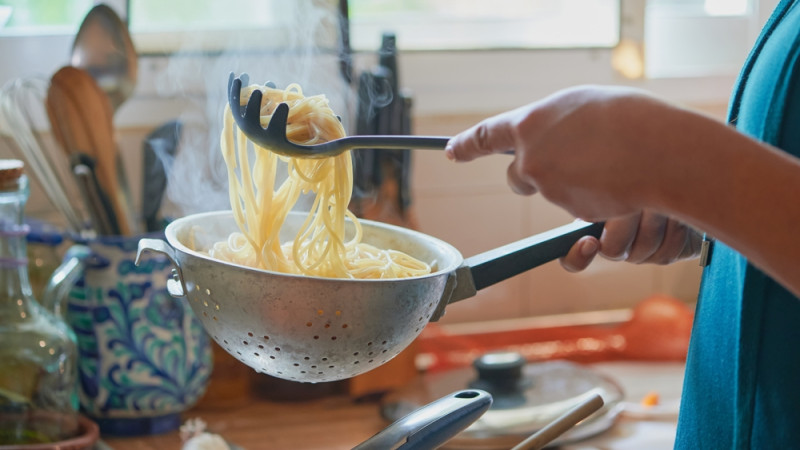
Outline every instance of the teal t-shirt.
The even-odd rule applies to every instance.
[[[710,261],[703,276],[689,351],[675,448],[693,449],[800,448],[800,300],[753,266],[742,256],[720,242],[715,242]],[[743,69],[731,101],[729,120],[740,131],[800,157],[800,7],[797,0],[783,0],[776,8],[761,34]]]

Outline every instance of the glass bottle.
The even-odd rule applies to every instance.
[[[28,181],[21,160],[0,160],[0,445],[26,444],[56,442],[76,436],[78,431],[77,350],[75,335],[64,321],[35,300],[29,280],[25,237],[28,229],[23,220],[23,211],[29,195]]]
[[[48,283],[55,270],[60,266],[62,259],[59,248],[64,241],[63,235],[57,230],[48,224],[32,220],[25,221],[30,227],[30,231],[26,238],[27,248],[29,281],[31,285],[34,298],[42,300]],[[42,302],[45,307],[50,308],[46,302]]]

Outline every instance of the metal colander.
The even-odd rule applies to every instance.
[[[255,370],[275,377],[302,382],[325,382],[353,377],[382,365],[402,351],[418,336],[429,321],[438,320],[448,303],[474,296],[477,290],[563,255],[580,236],[599,233],[603,225],[578,222],[465,260],[456,248],[443,241],[412,230],[362,219],[363,242],[404,252],[433,265],[433,273],[420,277],[385,280],[355,280],[312,277],[259,270],[213,259],[200,251],[238,229],[230,211],[191,215],[174,221],[166,229],[166,240],[141,239],[137,263],[146,249],[166,254],[175,266],[173,279],[168,282],[169,294],[178,297],[185,297],[210,336],[230,354]],[[284,226],[282,239],[291,240],[304,219],[304,214],[291,213]],[[354,232],[350,223],[348,233]]]

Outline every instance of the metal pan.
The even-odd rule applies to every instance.
[[[186,216],[174,221],[165,230],[167,240],[141,239],[137,263],[147,249],[165,254],[175,266],[173,279],[168,282],[169,294],[186,298],[210,336],[226,351],[255,370],[275,377],[302,382],[325,382],[353,377],[386,363],[411,343],[429,322],[439,320],[448,304],[472,297],[481,289],[563,256],[580,237],[587,235],[599,236],[603,224],[578,221],[466,259],[450,244],[419,232],[378,222],[361,220],[364,242],[383,248],[399,250],[432,264],[435,270],[429,275],[404,279],[358,280],[310,277],[259,270],[213,259],[201,251],[238,229],[230,210]],[[292,212],[284,225],[282,239],[291,240],[306,215]],[[348,224],[348,233],[353,234],[353,226]]]

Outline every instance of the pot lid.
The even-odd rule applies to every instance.
[[[475,449],[509,449],[596,393],[603,398],[605,404],[601,409],[556,439],[551,445],[558,445],[587,438],[610,428],[619,412],[619,404],[623,398],[623,391],[613,380],[583,365],[561,360],[527,363],[521,355],[511,352],[492,352],[477,358],[472,367],[421,376],[410,385],[387,396],[382,402],[382,413],[387,420],[394,421],[416,408],[450,392],[464,388],[482,389],[492,394],[493,404],[487,412],[466,429],[446,443],[443,448]]]

